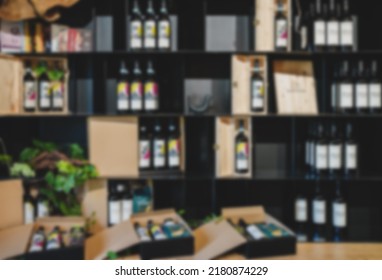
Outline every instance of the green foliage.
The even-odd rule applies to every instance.
[[[70,157],[74,159],[79,159],[83,160],[84,158],[84,151],[80,145],[76,144],[71,144],[69,148],[70,148]]]
[[[62,79],[65,73],[63,73],[65,72],[59,69],[54,69],[50,71],[48,71],[48,76],[51,81],[58,81]]]
[[[33,140],[33,146],[41,152],[52,152],[56,150],[57,150],[57,145],[51,142],[45,142],[37,140]]]
[[[12,162],[12,157],[10,155],[6,154],[0,154],[0,164],[7,165],[11,164]]]
[[[49,142],[45,142],[37,140],[33,140],[32,145],[33,143],[33,147],[28,147],[22,150],[21,154],[20,155],[20,161],[25,163],[29,163],[39,155],[44,152],[52,152],[56,150],[57,150],[57,146],[53,143]]]
[[[35,177],[35,172],[28,164],[24,163],[14,163],[12,166],[10,171],[11,175],[11,176],[18,177],[31,178]]]
[[[110,251],[107,253],[107,257],[105,257],[109,260],[116,260],[118,257],[117,253],[113,251]]]

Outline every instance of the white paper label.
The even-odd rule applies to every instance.
[[[136,20],[131,22],[131,26],[130,35],[131,33],[130,44],[131,48],[137,49],[142,48],[142,22],[138,20]]]
[[[166,20],[162,20],[160,21],[159,22],[159,34],[158,47],[161,48],[166,49],[170,48],[170,43],[171,29],[170,22]]]
[[[120,99],[118,101],[118,110],[128,110],[129,108],[128,104],[128,100],[124,100]]]
[[[259,80],[256,80],[252,82],[252,108],[255,109],[263,109],[264,107],[264,85],[263,81]]]
[[[346,169],[350,169],[352,170],[357,169],[357,145],[353,144],[346,144],[345,149],[345,167]]]
[[[129,220],[132,214],[133,210],[133,200],[131,199],[126,200],[128,199],[122,201],[122,221],[124,221]]]
[[[327,31],[328,33],[327,42],[329,46],[339,46],[340,42],[340,25],[338,21],[329,21],[327,25],[328,30]]]
[[[30,224],[34,222],[34,207],[32,203],[28,202],[24,203],[24,224]]]
[[[326,223],[326,202],[324,201],[314,200],[313,203],[313,223],[316,224],[322,225]]]
[[[370,107],[375,109],[379,109],[382,107],[381,88],[381,84],[375,83],[369,85],[369,101]]]
[[[347,205],[344,203],[333,202],[333,225],[336,227],[344,228],[347,224]]]
[[[320,21],[315,21],[314,26],[314,44],[319,46],[326,45],[326,25],[325,21],[319,20]]]
[[[356,108],[368,108],[368,85],[366,84],[356,84],[355,90],[356,92],[355,98]]]
[[[28,109],[34,109],[36,108],[37,92],[37,86],[36,82],[30,81],[26,81],[24,84],[24,107]]]
[[[109,201],[109,222],[111,225],[115,225],[120,223],[121,221],[121,201]]]
[[[153,20],[146,20],[145,23],[145,30],[144,43],[144,47],[147,48],[155,48],[156,46],[156,22]]]
[[[308,218],[308,211],[307,200],[304,198],[299,198],[301,199],[297,199],[295,203],[295,220],[298,222],[307,222]]]
[[[40,95],[39,99],[40,107],[44,109],[49,109],[51,105],[50,94],[50,82],[41,82],[39,86],[40,86]]]
[[[163,140],[155,140],[154,143],[154,167],[158,168],[159,167],[164,167],[165,165],[165,141]]]
[[[49,212],[48,203],[46,202],[39,202],[37,206],[37,218],[40,218],[49,216]]]
[[[151,151],[150,146],[150,141],[146,140],[142,140],[139,142],[140,150],[140,157],[139,166],[142,168],[149,168],[150,166]]]
[[[318,144],[317,146],[316,144],[316,169],[323,170],[328,168],[328,149],[327,145],[322,145]]]
[[[352,21],[346,21],[341,23],[341,45],[344,46],[353,46],[354,42],[354,38],[353,23]]]
[[[339,89],[339,107],[345,109],[353,108],[354,106],[353,87],[353,85],[351,84],[340,84]]]
[[[263,233],[257,226],[253,225],[248,225],[246,229],[248,233],[249,235],[250,233],[250,236],[256,240],[258,240],[263,238],[266,236]]]
[[[276,47],[281,48],[286,48],[288,44],[288,33],[287,20],[285,19],[278,19],[276,22]]]
[[[342,165],[342,145],[338,144],[332,144],[330,145],[329,146],[329,169],[334,170],[336,170],[341,169]]]
[[[307,48],[308,42],[308,28],[305,26],[304,25],[301,29],[300,33],[301,37],[301,49],[304,50]]]

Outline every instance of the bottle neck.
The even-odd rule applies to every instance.
[[[162,0],[161,4],[160,13],[163,14],[168,14],[167,3],[166,5],[166,0]]]
[[[134,1],[133,8],[132,12],[135,14],[140,14],[140,8],[138,4],[138,1],[136,1],[138,0]]]
[[[148,1],[147,12],[149,14],[154,14],[154,10],[153,3],[152,1]]]

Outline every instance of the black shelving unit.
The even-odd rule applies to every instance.
[[[360,175],[352,179],[341,179],[344,192],[349,208],[349,241],[382,241],[382,167],[378,164],[382,155],[382,114],[370,115],[339,115],[330,113],[328,109],[329,76],[332,62],[344,58],[353,60],[362,59],[377,59],[382,65],[382,36],[368,36],[373,27],[370,18],[381,24],[381,19],[371,0],[351,1],[353,9],[359,16],[359,51],[350,53],[270,52],[238,51],[205,52],[206,15],[241,15],[253,20],[254,0],[231,1],[227,0],[169,0],[170,13],[178,18],[177,50],[170,52],[132,52],[127,49],[127,26],[131,0],[96,1],[82,0],[82,4],[68,10],[60,21],[74,26],[88,24],[74,21],[73,14],[91,10],[89,21],[94,21],[102,15],[113,19],[113,48],[108,51],[96,51],[85,53],[16,54],[22,56],[64,56],[68,58],[70,71],[70,109],[73,114],[66,116],[0,116],[0,135],[6,143],[9,153],[15,156],[35,138],[63,143],[77,142],[87,148],[87,118],[91,116],[104,116],[115,115],[114,97],[115,84],[121,59],[127,61],[130,68],[135,59],[144,63],[150,58],[155,64],[161,85],[162,111],[157,114],[138,114],[139,117],[151,118],[164,117],[185,117],[186,145],[186,170],[184,174],[173,176],[142,176],[138,178],[119,178],[123,180],[153,180],[155,196],[154,201],[156,209],[173,207],[186,210],[187,219],[200,219],[212,213],[219,214],[222,207],[262,204],[273,215],[293,228],[294,199],[299,188],[304,188],[308,194],[313,195],[317,180],[306,178],[303,169],[303,147],[309,122],[352,122],[356,128],[361,151],[360,160]],[[251,117],[254,149],[254,177],[246,179],[217,179],[215,175],[215,118],[231,114],[218,112],[202,115],[190,115],[185,113],[185,83],[187,79],[219,79],[230,83],[231,71],[231,56],[236,54],[249,55],[253,54],[266,55],[270,66],[274,60],[309,60],[314,61],[320,111],[319,116],[287,116],[277,115],[271,66],[268,70],[269,82],[269,115]],[[319,181],[329,201],[334,195],[335,180],[325,178]],[[247,27],[250,32],[248,50],[253,49],[253,25]]]

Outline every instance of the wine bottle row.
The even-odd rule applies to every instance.
[[[132,13],[130,19],[130,28],[129,46],[131,50],[153,50],[157,49],[171,51],[171,40],[172,28],[168,10],[166,0],[162,0],[159,15],[155,12],[153,0],[147,0],[147,6],[146,13],[142,14],[138,0],[135,0],[133,6]]]
[[[300,242],[306,242],[310,240],[317,242],[323,242],[331,240],[338,242],[343,241],[347,239],[347,203],[341,192],[340,184],[338,182],[336,189],[334,198],[331,202],[331,206],[329,209],[327,198],[323,195],[319,186],[317,184],[315,196],[309,201],[308,197],[303,193],[300,193],[295,200],[295,215],[296,231],[297,237]],[[330,229],[330,238],[328,238],[328,223],[327,218],[331,210]]]
[[[325,130],[324,124],[314,124],[310,126],[308,137],[305,143],[305,161],[307,169],[307,178],[315,178],[330,177],[337,178],[342,176],[349,177],[353,177],[357,175],[359,167],[358,164],[358,144],[354,138],[352,125],[350,123],[346,125],[346,134],[344,138],[336,123],[332,123],[329,129]]]
[[[146,75],[143,79],[143,77],[139,62],[135,61],[133,72],[133,75],[130,77],[128,69],[126,66],[125,62],[121,62],[120,72],[117,84],[117,103],[116,105],[118,114],[127,114],[130,112],[155,112],[160,109],[159,94],[159,85],[156,79],[156,73],[152,61],[148,60],[147,64]]]
[[[30,224],[34,223],[35,219],[39,218],[48,217],[50,214],[50,207],[48,199],[40,192],[34,197],[31,193],[29,189],[24,190],[23,202],[24,220],[24,224]]]
[[[163,224],[155,223],[150,219],[145,227],[140,224],[136,222],[134,226],[137,234],[142,242],[146,242],[156,240],[164,240],[178,238],[183,238],[191,236],[191,234],[187,228],[181,223],[177,221],[172,218],[164,219]]]
[[[382,83],[378,73],[378,63],[375,61],[371,62],[369,67],[365,67],[365,61],[359,61],[358,64],[354,64],[351,71],[349,61],[343,61],[340,68],[339,65],[335,65],[334,74],[331,86],[331,108],[333,113],[377,113],[381,112],[382,106]]]

